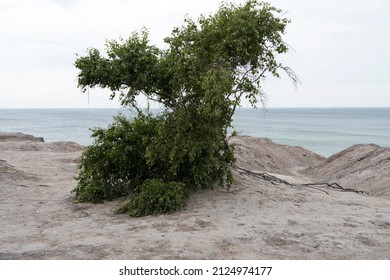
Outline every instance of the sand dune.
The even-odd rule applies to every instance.
[[[231,139],[236,145],[237,167],[234,171],[236,180],[231,190],[217,189],[213,191],[201,191],[191,196],[185,210],[170,215],[150,216],[136,219],[123,215],[116,215],[112,213],[121,200],[96,205],[74,203],[74,196],[70,192],[76,185],[77,161],[84,147],[72,142],[45,143],[42,138],[16,133],[0,133],[0,249],[0,259],[390,259],[390,253],[390,180],[388,172],[390,165],[390,150],[373,145],[357,145],[326,159],[302,148],[275,144],[271,140],[241,136]],[[342,189],[313,183],[337,183]],[[364,193],[342,190],[355,189]]]
[[[359,190],[364,191],[372,195],[390,197],[390,148],[382,148],[376,145],[356,145],[334,155],[316,166],[311,166],[303,172],[316,180],[323,181],[334,181],[347,188],[355,188]]]

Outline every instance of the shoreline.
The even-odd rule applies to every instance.
[[[382,146],[389,146],[390,140],[390,108],[377,108],[373,109],[351,108],[347,109],[339,108],[272,108],[262,109],[238,108],[234,117],[233,124],[237,132],[241,135],[249,135],[255,137],[267,137],[280,144],[301,146],[305,148],[327,157],[339,152],[355,144],[364,143],[375,143]],[[128,109],[35,109],[27,110],[23,113],[23,109],[1,111],[0,130],[11,131],[18,131],[44,137],[48,141],[74,141],[83,145],[88,145],[92,143],[90,127],[106,127],[112,123],[112,116],[120,112],[127,115]]]
[[[122,200],[117,200],[101,204],[75,203],[71,190],[76,186],[77,162],[84,147],[73,142],[44,142],[38,137],[19,134],[0,133],[0,214],[3,218],[0,224],[0,259],[390,259],[390,221],[390,179],[388,173],[390,169],[390,149],[372,145],[356,145],[326,159],[300,147],[275,144],[270,139],[241,136],[232,139],[236,146],[237,165],[252,172],[253,174],[234,169],[235,183],[230,191],[218,188],[213,191],[199,191],[191,196],[185,209],[170,215],[150,216],[135,219],[125,215],[117,215],[112,212]],[[359,193],[310,184],[320,182],[337,183],[344,188],[361,190],[366,193]],[[254,174],[263,172],[278,178],[280,182],[265,180]]]

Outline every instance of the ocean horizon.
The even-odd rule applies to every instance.
[[[356,144],[374,144],[385,147],[390,147],[390,108],[344,108],[334,107],[332,108],[241,108],[237,109],[233,119],[233,126],[239,135],[247,135],[255,137],[266,137],[277,143],[294,146],[299,146],[327,157]],[[120,113],[128,116],[132,115],[130,110],[125,108],[91,109],[0,109],[0,131],[7,132],[20,132],[42,137],[48,142],[61,141],[72,141],[84,145],[88,145],[92,143],[90,128],[97,127],[106,128],[113,121],[112,117]]]

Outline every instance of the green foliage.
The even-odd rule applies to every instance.
[[[196,188],[213,188],[215,181],[219,180],[222,187],[226,182],[229,187],[232,182],[230,174],[230,169],[226,166],[234,163],[233,148],[226,141],[226,133],[221,127],[219,119],[208,117],[204,114],[189,114],[192,110],[187,107],[164,115],[164,121],[157,131],[156,135],[152,140],[152,144],[146,149],[146,156],[150,165],[163,162],[163,166],[169,166],[164,179],[183,182],[187,185]]]
[[[142,182],[147,178],[153,176],[153,170],[147,165],[144,153],[145,149],[149,145],[159,123],[161,119],[150,116],[140,115],[131,121],[127,119],[123,116],[119,115],[115,119],[114,123],[106,130],[99,128],[93,130],[94,143],[86,148],[83,153],[79,165],[78,185],[73,191],[80,202],[88,202],[99,203],[105,200],[109,200],[124,195],[130,190]]]
[[[208,131],[199,131],[177,132],[173,135],[168,133],[178,129],[186,129],[186,125],[191,130],[190,121],[185,119],[171,120],[172,114],[168,114],[157,117],[141,114],[132,120],[120,115],[115,117],[114,123],[109,126],[106,130],[99,128],[93,130],[94,143],[84,150],[79,165],[78,186],[73,190],[78,201],[98,203],[121,196],[135,189],[147,179],[158,178],[168,181],[177,181],[185,183],[189,187],[213,187],[215,180],[228,176],[231,183],[231,178],[222,166],[216,165],[216,158],[225,156],[224,162],[228,163],[234,160],[232,148],[228,147],[226,154],[219,155],[220,148],[207,146],[210,140],[203,139]],[[181,133],[194,135],[184,139],[175,139],[172,135],[178,136]]]
[[[133,196],[130,202],[124,205],[117,210],[117,213],[127,213],[134,217],[138,217],[148,215],[152,215],[164,213],[170,213],[182,209],[185,205],[188,194],[188,191],[183,183],[173,182],[165,182],[160,179],[151,179],[146,181],[141,185],[139,187],[139,193]]]
[[[87,87],[93,87],[98,86],[102,88],[109,88],[112,92],[110,98],[113,99],[118,92],[122,101],[123,105],[130,104],[135,102],[135,96],[141,93],[151,93],[155,89],[152,81],[158,79],[158,67],[160,52],[158,48],[148,45],[148,31],[142,30],[139,34],[135,33],[127,40],[120,39],[120,42],[114,41],[107,41],[106,45],[107,51],[107,57],[101,55],[99,50],[93,48],[88,50],[88,56],[80,57],[76,60],[75,65],[81,71],[78,77],[78,84],[85,91]],[[126,94],[125,90],[129,91]]]
[[[164,38],[168,48],[162,50],[150,44],[147,30],[135,33],[126,40],[107,42],[105,56],[96,49],[90,49],[86,56],[78,57],[74,65],[79,69],[78,84],[83,91],[95,87],[107,88],[112,91],[111,98],[118,95],[123,105],[135,108],[139,115],[133,120],[118,118],[107,131],[99,129],[94,131],[95,143],[85,150],[80,165],[79,184],[75,191],[78,200],[98,202],[130,192],[145,184],[158,185],[155,189],[169,188],[170,184],[163,182],[178,182],[187,188],[213,188],[216,182],[221,186],[230,186],[233,180],[231,170],[234,163],[233,147],[227,142],[229,128],[236,108],[244,97],[254,106],[263,99],[262,81],[269,74],[279,78],[280,69],[296,82],[297,78],[292,70],[277,62],[277,56],[289,50],[282,38],[289,20],[280,15],[281,11],[268,4],[252,0],[240,5],[228,3],[222,4],[216,14],[208,17],[202,16],[196,21],[187,18],[181,27],[174,28],[170,37]],[[138,96],[160,104],[163,111],[159,116],[144,115],[137,105]],[[147,200],[146,195],[152,193],[144,186],[147,190],[139,201]],[[133,206],[141,207],[140,203],[133,202]]]

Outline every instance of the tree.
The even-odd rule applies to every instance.
[[[181,27],[174,28],[171,35],[164,40],[167,45],[167,49],[160,49],[150,44],[146,28],[134,33],[127,40],[111,41],[106,42],[106,54],[102,55],[98,49],[89,49],[87,55],[76,58],[75,66],[80,70],[78,77],[78,85],[84,92],[89,88],[97,87],[111,89],[111,99],[118,95],[123,106],[129,106],[137,110],[138,116],[133,120],[117,119],[108,131],[100,130],[95,131],[95,143],[86,149],[80,164],[79,184],[75,191],[78,199],[97,202],[106,199],[110,199],[125,192],[132,191],[137,195],[149,180],[154,180],[152,185],[173,183],[187,190],[199,188],[212,188],[217,180],[221,186],[230,186],[232,182],[231,168],[234,162],[233,147],[227,143],[228,133],[236,107],[240,106],[242,98],[246,98],[255,107],[258,102],[263,100],[264,93],[261,86],[267,74],[280,78],[280,71],[285,72],[295,83],[297,79],[292,70],[277,61],[277,55],[285,53],[290,49],[282,38],[289,20],[281,16],[281,10],[256,0],[248,0],[245,4],[239,5],[228,3],[222,4],[216,14],[207,17],[203,16],[195,21],[187,17]],[[138,107],[137,96],[144,96],[147,100],[159,103],[164,110],[159,116],[154,116]],[[125,151],[132,150],[119,162],[117,156],[111,154],[114,150],[125,156]],[[100,193],[99,199],[95,199],[93,193]],[[108,188],[110,191],[100,192],[95,191]],[[118,186],[118,181],[121,187],[115,191],[111,191]],[[125,166],[138,166],[127,170]],[[121,135],[112,137],[115,131]],[[112,158],[109,163],[107,168],[107,158]]]

